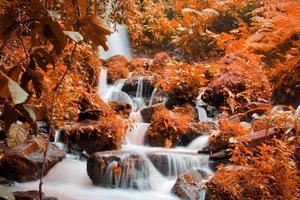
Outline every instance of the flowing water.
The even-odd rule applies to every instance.
[[[175,182],[177,175],[189,169],[194,168],[209,172],[208,161],[208,155],[201,155],[196,152],[208,144],[208,136],[202,136],[196,139],[187,147],[180,147],[172,149],[168,149],[144,146],[144,138],[150,124],[143,121],[138,109],[146,105],[145,98],[143,95],[143,77],[140,77],[135,97],[131,97],[126,93],[121,91],[125,80],[119,80],[113,85],[107,84],[107,69],[102,68],[99,79],[98,93],[105,102],[112,101],[123,102],[131,104],[134,108],[131,117],[135,119],[136,123],[126,134],[126,139],[120,151],[126,152],[129,154],[139,154],[145,162],[144,168],[150,173],[149,179],[144,179],[139,183],[138,190],[134,189],[122,189],[127,187],[126,182],[128,182],[126,173],[122,173],[122,178],[116,180],[118,189],[110,189],[92,185],[92,183],[87,174],[86,169],[87,161],[81,160],[76,156],[68,154],[66,158],[52,169],[44,179],[44,191],[47,195],[57,197],[61,200],[81,200],[85,199],[92,200],[154,200],[173,200],[178,199],[170,191]],[[112,35],[108,40],[110,51],[101,55],[104,58],[117,54],[121,54],[131,59],[130,47],[125,27],[118,26],[119,32]],[[27,183],[18,183],[10,190],[34,190],[38,189],[38,181]],[[112,175],[110,168],[108,168],[103,177],[104,182],[109,186]],[[207,121],[207,116],[204,109],[198,106],[198,116],[201,121]],[[58,131],[54,141],[62,148],[64,147],[59,141],[60,135]],[[148,99],[151,105],[156,93],[156,88]],[[143,171],[140,170],[141,176],[143,176]]]

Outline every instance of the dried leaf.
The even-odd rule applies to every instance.
[[[39,48],[34,51],[33,56],[38,66],[45,71],[47,71],[47,66],[49,63],[53,63],[53,59],[52,61],[50,54],[43,48]]]
[[[77,0],[79,6],[80,12],[80,17],[83,18],[86,16],[87,6],[87,0]]]
[[[13,18],[10,14],[6,14],[1,16],[0,17],[0,39],[2,39],[8,36],[10,32],[11,32],[17,27],[17,23],[14,18],[14,16]]]
[[[15,198],[13,194],[5,189],[4,187],[0,185],[0,199],[9,200],[15,200]],[[1,2],[0,0],[0,4],[1,6]]]
[[[27,123],[23,123],[25,124],[20,125],[16,123],[13,123],[10,128],[8,133],[8,137],[7,142],[8,147],[12,148],[17,146],[23,143],[26,139],[29,133],[29,131],[30,125]]]
[[[27,100],[28,95],[18,84],[7,76],[1,71],[0,72],[0,82],[2,83],[5,78],[7,79],[7,84],[3,85],[2,84],[1,92],[0,96],[4,98],[8,97],[7,94],[7,90],[4,88],[7,86],[8,86],[9,94],[10,95],[12,99],[14,104],[19,104],[25,102],[26,98]],[[3,94],[2,92],[3,90]]]
[[[66,37],[64,33],[62,28],[58,22],[50,18],[46,18],[44,21],[44,33],[45,37],[49,38],[55,49],[56,53],[60,54],[66,45],[67,41],[66,42]]]
[[[83,40],[83,36],[78,32],[70,31],[64,31],[64,34],[68,36],[70,38],[75,42],[77,43]]]
[[[36,121],[36,115],[33,109],[31,109],[33,108],[28,105],[24,104],[23,106],[25,110],[26,110],[33,121]]]
[[[43,136],[39,135],[36,135],[38,136],[32,138],[32,139],[38,146],[40,151],[42,152],[46,150],[47,142],[48,142]]]

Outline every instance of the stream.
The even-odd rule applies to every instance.
[[[140,108],[147,106],[151,103],[156,94],[156,89],[153,91],[150,100],[143,96],[143,90],[147,89],[143,84],[143,76],[139,79],[137,92],[135,97],[131,97],[126,93],[121,91],[125,80],[119,80],[113,85],[107,84],[107,69],[102,68],[99,79],[98,93],[102,99],[106,102],[112,101],[129,103],[133,109],[131,116],[137,119],[133,129],[127,131],[122,147],[119,151],[130,152],[139,154],[145,157],[146,163],[150,171],[149,188],[138,187],[138,189],[113,189],[103,188],[93,185],[87,174],[87,161],[69,153],[64,160],[53,167],[44,179],[44,183],[43,190],[47,196],[54,196],[61,200],[81,200],[85,199],[90,200],[154,200],[173,200],[178,199],[176,196],[172,195],[170,191],[176,180],[176,176],[185,171],[192,168],[202,169],[202,171],[211,172],[209,168],[209,156],[198,154],[197,151],[206,145],[208,141],[208,136],[202,136],[194,140],[186,147],[180,147],[169,149],[145,146],[144,143],[144,138],[150,124],[143,122],[139,112]],[[105,59],[116,54],[120,54],[125,56],[130,59],[132,56],[130,52],[130,44],[125,27],[117,25],[117,31],[108,38],[109,52],[105,52],[101,51],[101,57]],[[164,173],[160,173],[153,164],[145,155],[150,153],[167,160]],[[37,190],[39,181],[26,183],[17,183],[10,189],[14,191],[29,190]],[[208,120],[204,109],[198,108],[198,116],[199,120]],[[63,147],[58,134],[55,142],[61,147]]]

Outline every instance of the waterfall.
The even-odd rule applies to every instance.
[[[209,171],[208,162],[209,156],[196,153],[208,144],[208,136],[201,136],[190,143],[188,147],[183,147],[176,149],[168,149],[156,147],[149,147],[144,144],[144,139],[148,129],[151,124],[143,122],[139,109],[145,107],[147,102],[151,106],[157,95],[157,87],[152,91],[153,88],[148,87],[144,77],[139,77],[137,89],[135,97],[131,98],[127,93],[121,91],[126,79],[116,81],[113,85],[108,84],[107,80],[108,72],[107,68],[102,68],[100,72],[98,91],[99,96],[106,102],[112,101],[128,103],[133,107],[132,112],[130,115],[130,120],[134,121],[133,128],[127,130],[126,137],[127,142],[123,144],[120,150],[111,151],[102,153],[107,156],[111,156],[118,155],[125,152],[122,162],[119,166],[117,159],[108,159],[106,169],[101,172],[101,186],[94,186],[89,178],[87,174],[87,161],[79,159],[79,156],[68,154],[65,159],[54,167],[47,175],[44,179],[45,184],[43,190],[47,195],[56,197],[65,200],[80,200],[84,199],[95,200],[107,199],[116,200],[120,199],[129,200],[150,200],[155,199],[174,200],[178,199],[170,193],[171,189],[175,182],[177,176],[187,170],[194,168]],[[130,45],[127,32],[125,26],[117,25],[117,31],[108,38],[109,52],[104,52],[102,48],[100,51],[100,57],[104,59],[117,54],[125,56],[129,59],[132,57],[130,49]],[[20,190],[33,190],[38,188],[38,181],[27,183],[18,183],[9,190],[15,191]],[[197,107],[197,112],[199,121],[208,121],[207,115],[200,102]],[[140,166],[135,160],[130,157],[133,155],[139,155],[145,162]],[[113,169],[121,166],[121,175],[113,174]],[[55,137],[55,142],[60,145],[60,132],[58,131]],[[138,177],[133,181],[128,178],[133,174]],[[121,188],[123,189],[111,189],[111,187]],[[167,98],[162,98],[164,103]],[[132,166],[137,167],[132,170]]]
[[[107,80],[107,68],[101,68],[99,79],[98,92],[99,96],[103,99],[105,99],[105,95],[106,95],[108,89]]]
[[[144,143],[144,138],[150,124],[148,123],[137,123],[135,127],[127,134],[127,136],[129,140],[130,144],[137,145],[143,145]]]
[[[100,47],[100,56],[102,59],[106,59],[112,56],[117,55],[122,55],[130,59],[132,58],[131,50],[128,33],[126,27],[118,24],[116,27],[116,31],[111,35],[108,38],[108,42],[107,42],[109,49],[106,53],[102,47]]]
[[[156,96],[157,92],[157,88],[155,88],[152,92],[150,99],[149,105],[150,107],[153,103],[153,101]]]

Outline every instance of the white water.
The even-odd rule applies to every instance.
[[[117,25],[116,27],[116,31],[111,35],[108,38],[107,45],[108,43],[109,50],[106,52],[104,51],[102,47],[100,47],[100,56],[102,59],[106,59],[112,56],[117,55],[122,55],[130,59],[132,58],[130,43],[127,30],[125,29],[127,28],[121,25]]]
[[[121,151],[131,152],[142,156],[146,162],[150,172],[149,183],[152,189],[144,190],[122,189],[111,189],[94,186],[88,176],[86,170],[86,161],[79,160],[78,157],[68,154],[66,158],[54,167],[44,179],[44,191],[47,195],[57,197],[61,200],[81,200],[85,199],[92,200],[154,200],[173,200],[178,199],[170,193],[171,189],[175,182],[176,176],[188,169],[195,168],[201,169],[205,171],[209,171],[208,164],[208,155],[200,155],[196,152],[207,144],[208,137],[200,137],[196,139],[186,148],[182,147],[174,149],[169,149],[144,146],[144,138],[150,124],[143,122],[138,108],[145,106],[143,94],[143,78],[140,77],[136,97],[132,98],[127,94],[121,91],[125,80],[119,80],[113,85],[107,84],[107,69],[103,68],[100,73],[98,91],[99,96],[106,102],[110,101],[125,102],[131,104],[135,112],[131,113],[131,118],[135,118],[136,124],[132,130],[128,132],[126,138],[127,142],[123,145]],[[108,41],[110,51],[105,53],[101,51],[101,58],[107,58],[116,54],[120,54],[125,56],[131,58],[130,48],[127,33],[124,27],[118,26],[119,32],[113,34]],[[9,189],[14,191],[21,190],[38,190],[38,182],[32,182],[19,184]],[[199,119],[205,121],[207,117],[205,111],[200,109],[198,112]],[[160,165],[151,161],[151,155],[165,163]],[[156,95],[156,88],[152,93],[150,100],[150,106]],[[125,186],[126,176],[123,181],[118,182],[120,187]],[[110,169],[106,174],[108,179],[113,176]],[[55,142],[59,141],[59,134],[56,135]],[[108,180],[107,184],[110,184]]]

